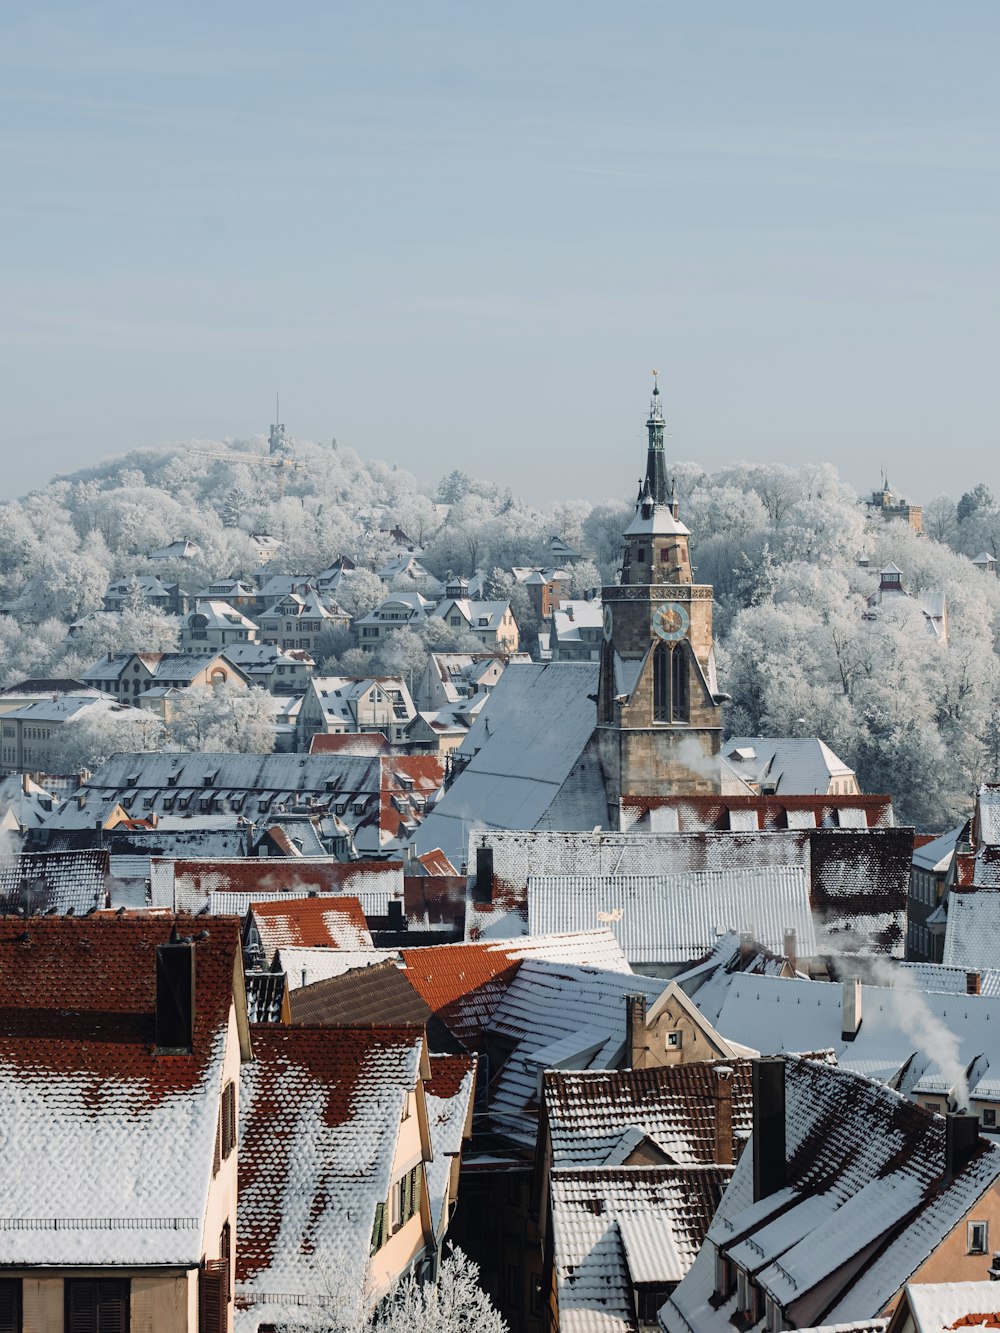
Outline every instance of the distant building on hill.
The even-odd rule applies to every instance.
[[[865,502],[870,512],[881,515],[884,520],[900,520],[907,523],[916,533],[924,534],[922,507],[912,505],[904,498],[892,492],[887,477],[883,472],[881,487],[872,493],[871,500]]]

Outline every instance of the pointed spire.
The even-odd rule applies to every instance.
[[[647,421],[648,445],[646,479],[649,494],[654,504],[667,504],[668,497],[664,450],[664,422],[658,385],[658,371],[653,371],[653,387],[649,417]]]

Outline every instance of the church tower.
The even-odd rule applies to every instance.
[[[597,735],[612,819],[617,823],[618,801],[624,795],[712,794],[721,791],[720,751],[722,718],[715,672],[712,626],[713,588],[692,583],[688,528],[680,521],[676,493],[668,485],[664,449],[664,422],[656,375],[647,425],[648,443],[646,474],[640,486],[635,516],[626,530],[620,584],[603,588],[604,636],[601,659]]]

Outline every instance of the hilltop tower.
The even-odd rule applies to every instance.
[[[722,719],[715,673],[712,625],[713,587],[692,583],[688,529],[680,520],[675,488],[668,484],[664,445],[664,421],[656,374],[647,426],[648,440],[646,472],[640,488],[634,517],[624,533],[624,554],[619,584],[603,588],[604,632],[599,683],[597,736],[612,820],[617,822],[618,799],[626,795],[714,794],[721,790],[720,752]]]

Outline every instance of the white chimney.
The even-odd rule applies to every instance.
[[[842,984],[842,1041],[852,1041],[856,1038],[862,1022],[862,989],[860,977],[851,977],[844,980]]]

